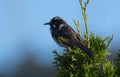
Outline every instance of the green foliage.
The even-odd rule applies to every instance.
[[[117,77],[120,77],[120,49],[119,52],[118,51],[117,56],[115,60],[115,64],[116,74]]]
[[[90,44],[88,36],[88,19],[86,11],[87,9],[88,3],[89,5],[90,0],[87,0],[86,3],[85,1],[83,6],[82,0],[79,0],[80,5],[82,12],[83,17],[85,24],[86,31],[84,36],[86,40],[86,44],[89,48],[90,46]]]
[[[87,47],[88,46],[93,52],[94,50],[94,58],[95,58],[94,60],[90,58],[80,49],[76,47],[74,50],[66,50],[66,52],[65,52],[61,55],[56,52],[58,51],[53,51],[55,58],[54,57],[55,61],[52,63],[56,66],[57,70],[58,74],[57,72],[57,77],[114,77],[115,75],[115,70],[113,65],[112,62],[107,59],[107,56],[111,54],[108,51],[111,40],[112,42],[113,36],[109,37],[103,38],[102,37],[98,35],[94,35],[94,33],[91,33],[89,37],[88,32],[88,18],[86,12],[87,5],[88,5],[90,1],[88,0],[86,2],[85,1],[83,6],[82,1],[83,0],[79,0],[82,11],[82,13],[85,24],[86,31],[84,35],[85,37],[83,41]],[[73,20],[73,21],[75,24],[77,28],[78,34],[80,34],[81,37],[80,26],[80,22],[78,21]]]
[[[83,51],[78,48],[77,48],[74,50],[70,50],[65,53],[62,54],[64,55],[60,55],[56,52],[58,51],[53,51],[55,56],[55,60],[54,64],[56,65],[58,72],[57,76],[60,77],[114,77],[114,74],[115,72],[113,64],[106,58],[110,53],[108,51],[108,43],[111,41],[112,37],[108,37],[103,39],[103,38],[97,35],[96,37],[92,32],[91,34],[89,40],[91,44],[90,45],[91,48],[94,52],[95,60],[90,59],[84,52],[83,54]],[[85,39],[84,41],[86,41]]]
[[[76,25],[76,29],[77,29],[79,35],[81,36],[81,34],[80,30],[81,32],[80,27],[80,22],[73,19],[74,24]]]

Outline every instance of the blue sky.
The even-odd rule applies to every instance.
[[[63,49],[55,43],[51,37],[49,29],[49,26],[45,26],[43,25],[44,23],[49,21],[52,17],[57,16],[63,17],[65,21],[75,29],[76,29],[74,24],[72,20],[73,19],[79,20],[81,22],[81,26],[82,34],[83,34],[85,30],[84,25],[83,18],[81,14],[81,11],[78,0],[0,0],[0,73],[5,73],[7,68],[15,68],[21,64],[26,58],[28,53],[34,56],[36,61],[36,62],[44,64],[52,64],[53,58],[53,56],[52,51],[56,49],[56,50],[60,51]],[[89,23],[89,31],[99,35],[105,37],[109,36],[113,34],[114,38],[110,46],[110,49],[115,51],[119,49],[120,47],[119,41],[120,41],[120,14],[120,9],[119,11],[120,4],[120,0],[91,0],[89,5],[88,6],[87,15],[88,13]]]

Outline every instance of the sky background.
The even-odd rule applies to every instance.
[[[85,28],[83,19],[79,3],[79,0],[0,0],[0,74],[13,74],[22,63],[29,57],[33,57],[35,62],[38,64],[52,66],[52,61],[53,63],[54,56],[52,52],[54,50],[58,50],[59,53],[63,53],[61,52],[63,48],[57,45],[53,40],[50,34],[49,26],[42,25],[46,22],[50,21],[51,18],[55,16],[59,16],[65,20],[69,25],[73,27],[74,30],[76,30],[75,26],[72,20],[73,19],[79,20],[81,24],[82,36],[85,31]],[[103,37],[111,36],[113,33],[114,37],[114,38],[111,43],[110,48],[111,51],[118,51],[118,49],[120,49],[120,11],[119,6],[120,8],[120,0],[90,0],[90,4],[88,5],[87,12],[88,16],[89,32],[92,32],[99,35]]]

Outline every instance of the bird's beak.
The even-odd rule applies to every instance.
[[[50,22],[46,22],[48,23],[44,23],[44,25],[50,25]]]

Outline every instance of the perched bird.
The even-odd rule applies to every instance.
[[[71,47],[69,48],[74,49],[75,46],[78,47],[86,53],[90,58],[94,59],[93,55],[93,51],[86,46],[84,44],[82,41],[81,36],[72,29],[73,28],[69,26],[63,19],[58,16],[54,17],[50,20],[51,21],[44,24],[45,25],[50,25],[50,28],[51,34],[56,43],[63,47],[67,47],[65,48]]]

